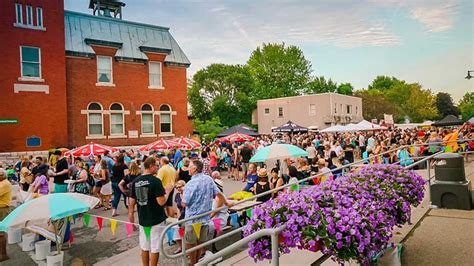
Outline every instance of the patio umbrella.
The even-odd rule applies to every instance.
[[[71,155],[75,157],[79,157],[82,156],[87,157],[97,155],[101,155],[108,151],[111,153],[118,151],[118,149],[114,147],[113,147],[92,142],[90,143],[76,148],[69,151],[65,152],[65,156],[69,156]]]
[[[172,140],[167,140],[161,139],[143,146],[138,149],[141,151],[160,150],[167,150],[179,147],[181,146],[181,144],[177,142]]]
[[[244,134],[239,133],[235,133],[225,137],[219,138],[218,141],[223,142],[242,142],[251,141],[255,140],[255,138],[251,136]]]
[[[201,146],[202,145],[198,142],[192,139],[184,137],[179,137],[172,140],[180,144],[182,149],[188,150],[199,149]]]
[[[301,157],[308,156],[308,152],[294,145],[286,144],[273,144],[262,148],[256,152],[254,156],[250,160],[250,162],[264,162],[270,160],[281,159],[291,157]]]

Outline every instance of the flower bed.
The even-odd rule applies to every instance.
[[[285,224],[286,228],[281,233],[280,242],[280,253],[289,253],[291,248],[307,249],[313,251],[321,250],[324,254],[329,254],[334,261],[341,262],[354,260],[362,264],[368,264],[373,256],[385,248],[392,236],[392,231],[395,226],[401,226],[410,221],[411,206],[416,206],[422,201],[424,194],[424,181],[421,176],[410,170],[406,170],[399,166],[381,165],[366,166],[358,172],[315,186],[284,194],[255,208],[251,219],[244,229],[244,236],[249,235],[261,229],[278,227]],[[249,254],[256,261],[267,259],[271,259],[271,246],[270,237],[264,237],[249,243]]]

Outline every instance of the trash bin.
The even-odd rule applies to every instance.
[[[434,169],[435,171],[435,179],[431,185],[430,190],[432,204],[440,208],[470,210],[472,209],[471,182],[466,180],[464,166],[464,157],[455,153],[444,153],[434,157],[435,163]]]
[[[444,153],[438,155],[433,158],[435,161],[434,169],[435,171],[435,179],[438,181],[465,181],[466,179],[465,175],[464,162],[464,157],[456,153]]]

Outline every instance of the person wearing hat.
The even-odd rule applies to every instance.
[[[258,195],[265,192],[269,191],[271,189],[268,177],[267,170],[264,168],[260,168],[258,172],[258,182],[254,185],[253,190],[254,195]],[[257,201],[261,202],[265,202],[271,199],[272,195],[271,193],[264,195],[257,198]]]

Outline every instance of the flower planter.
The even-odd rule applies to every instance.
[[[63,265],[64,253],[63,251],[59,252],[59,254],[56,250],[55,252],[51,252],[47,257],[47,266],[61,266]]]

